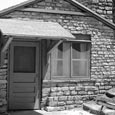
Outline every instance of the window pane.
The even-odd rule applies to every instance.
[[[88,59],[89,58],[89,54],[90,46],[88,43],[72,43],[72,58],[75,59],[86,59],[87,58]]]
[[[73,64],[72,71],[73,69],[72,74],[72,76],[87,76],[88,74],[88,67],[87,69],[88,65],[87,61],[72,61],[72,66]]]
[[[58,58],[61,58],[62,60],[63,56],[63,44],[60,44],[58,47]]]
[[[63,76],[63,61],[56,61],[53,63],[57,63],[54,68],[53,75],[56,76]]]
[[[73,59],[80,59],[80,44],[76,43],[72,43],[72,55]]]
[[[64,44],[60,44],[57,48],[54,49],[51,55],[52,64],[51,68],[52,72],[52,76],[66,76],[66,77],[70,75],[70,44],[66,43],[62,43]]]
[[[89,66],[90,52],[90,44],[88,43],[72,43],[72,61],[71,59],[72,63],[72,76],[88,76]]]
[[[14,49],[14,72],[18,72],[21,73],[19,72],[28,73],[34,73],[35,71],[35,65],[36,61],[35,63],[36,57],[35,59],[36,55],[36,48],[34,47],[29,47],[15,46]]]

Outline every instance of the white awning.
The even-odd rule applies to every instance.
[[[12,19],[0,19],[0,28],[3,34],[4,35],[8,35],[22,37],[36,37],[40,39],[57,39],[55,40],[60,39],[75,39],[75,38],[69,31],[65,30],[62,26],[55,22],[41,22],[34,20],[20,20],[16,19],[18,20]]]

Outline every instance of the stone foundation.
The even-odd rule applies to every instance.
[[[61,110],[72,109],[76,107],[80,107],[83,103],[84,102],[88,101],[89,100],[94,100],[97,94],[98,94],[97,90],[98,92],[98,88],[99,87],[95,86],[95,81],[84,81],[74,82],[70,81],[72,82],[62,82],[64,83],[59,82],[61,83],[57,82],[59,83],[45,82],[43,83],[42,96],[42,103],[41,101],[42,109],[44,109],[49,111],[56,110]]]

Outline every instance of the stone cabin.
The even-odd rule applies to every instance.
[[[114,35],[115,25],[112,21],[113,18],[112,13],[112,0],[29,0],[22,3],[4,10],[0,12],[0,58],[0,113],[5,112],[9,110],[23,110],[44,109],[48,111],[58,110],[62,110],[71,109],[76,107],[80,107],[82,103],[95,98],[99,94],[103,94],[107,90],[115,86],[115,42]]]

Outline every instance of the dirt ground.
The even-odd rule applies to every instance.
[[[41,110],[37,110],[33,111],[13,111],[8,114],[11,115],[93,115],[95,114],[91,114],[83,110],[70,110],[60,111],[48,112]]]

